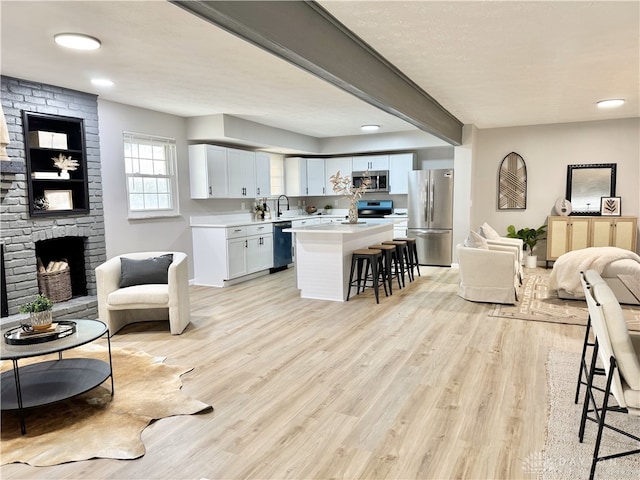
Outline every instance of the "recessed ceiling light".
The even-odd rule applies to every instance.
[[[600,108],[612,108],[620,106],[624,104],[626,100],[620,99],[610,99],[606,100],[602,100],[597,102],[597,106]]]
[[[108,79],[100,78],[96,78],[91,80],[91,84],[98,86],[109,87],[114,85],[114,82]]]
[[[363,125],[361,126],[361,130],[365,132],[371,132],[379,130],[380,126],[379,125],[369,124],[367,125]]]
[[[55,42],[60,45],[65,47],[80,50],[94,50],[100,48],[101,42],[96,38],[87,35],[75,33],[62,33],[54,35]]]

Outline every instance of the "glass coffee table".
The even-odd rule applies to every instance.
[[[78,319],[59,322],[71,328],[62,337],[43,340],[43,336],[34,336],[33,343],[29,343],[28,336],[21,340],[16,328],[3,329],[0,351],[0,360],[11,360],[14,368],[0,374],[0,405],[2,410],[18,410],[22,434],[26,434],[24,409],[47,405],[82,394],[98,386],[111,377],[111,395],[114,395],[114,387],[110,341],[107,326],[100,320]],[[105,333],[108,344],[108,361],[89,358],[62,358],[62,352],[87,344],[101,338]],[[20,367],[19,360],[58,352],[58,359],[34,363]]]

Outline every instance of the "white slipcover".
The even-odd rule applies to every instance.
[[[460,274],[460,283],[458,291],[458,295],[468,300],[482,302],[509,304],[515,304],[517,299],[516,289],[518,284],[517,247],[504,245],[489,245],[489,249],[483,249],[467,247],[459,243],[456,247]]]

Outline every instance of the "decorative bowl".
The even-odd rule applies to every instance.
[[[306,211],[308,214],[312,214],[317,212],[317,208],[314,206],[307,206],[306,209]]]

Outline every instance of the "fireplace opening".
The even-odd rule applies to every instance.
[[[66,261],[69,265],[71,285],[72,297],[83,296],[87,296],[87,285],[85,269],[85,237],[64,237],[40,241],[36,242],[35,247],[36,257],[40,259],[45,268],[51,261]]]

